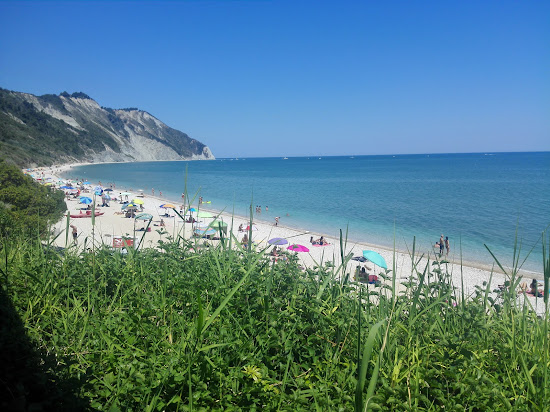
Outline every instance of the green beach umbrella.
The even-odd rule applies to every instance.
[[[387,269],[387,265],[385,260],[381,255],[376,252],[370,250],[367,250],[363,251],[363,256],[369,261],[378,266],[382,268]]]

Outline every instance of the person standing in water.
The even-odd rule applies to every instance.
[[[445,245],[446,251],[446,255],[447,257],[450,251],[450,245],[448,235],[447,237],[445,237],[444,245]]]

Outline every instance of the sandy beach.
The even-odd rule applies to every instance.
[[[283,238],[288,240],[289,244],[299,244],[308,248],[310,252],[299,252],[298,256],[302,266],[309,268],[331,262],[336,266],[341,264],[340,240],[323,234],[287,227],[282,223],[276,224],[259,220],[254,216],[252,240],[258,248],[271,247],[267,240],[275,238]],[[124,217],[119,201],[112,200],[109,207],[98,206],[96,210],[104,214],[95,218],[95,226],[92,231],[92,218],[71,218],[70,222],[78,232],[77,244],[79,248],[90,247],[92,240],[97,245],[105,244],[112,247],[122,236],[132,238],[135,231],[145,227],[146,222]],[[178,211],[182,202],[144,193],[143,213],[152,214],[151,231],[144,234],[142,248],[156,247],[159,240],[182,236],[187,239],[193,237],[193,224],[185,222],[170,209],[159,208],[163,203],[173,203]],[[506,276],[496,268],[488,268],[481,265],[464,263],[460,264],[460,255],[452,248],[447,259],[450,263],[446,264],[454,285],[459,289],[463,285],[466,296],[472,295],[477,287],[491,280],[491,291],[506,282]],[[363,250],[375,250],[386,260],[388,269],[395,269],[398,284],[409,280],[412,265],[410,253],[390,250],[373,244],[347,242],[344,246],[346,255],[352,253],[354,257],[362,256]],[[238,230],[239,226],[246,228],[249,223],[249,218],[222,213],[206,205],[191,205],[201,211],[209,212],[224,221],[237,239],[241,241],[246,232]],[[50,178],[53,183],[63,179],[59,175],[77,164],[35,169],[44,179]],[[369,262],[362,262],[351,260],[345,271],[354,275],[357,266],[364,267],[368,274],[378,274],[382,269]],[[66,218],[55,224],[55,231],[62,234],[56,239],[56,245],[62,247],[73,242],[71,233],[65,235]],[[418,266],[422,271],[426,265],[431,265],[437,256],[433,251],[417,251],[415,261],[423,254]],[[78,214],[83,206],[77,199],[67,198],[67,207],[70,214]],[[526,295],[538,314],[544,313],[544,300]],[[329,244],[324,246],[311,245],[310,238],[317,239],[323,236]],[[117,187],[110,193],[119,200],[126,189]],[[197,224],[201,226],[208,226],[213,218],[199,218]],[[138,244],[145,231],[136,231],[136,242]],[[127,197],[130,201],[138,196],[139,192],[133,192]],[[524,277],[522,281],[529,285],[532,277]],[[199,239],[203,242],[209,242],[215,244],[216,240]],[[90,191],[99,183],[91,181]],[[537,275],[540,283],[543,275]],[[164,216],[167,211],[171,217]],[[279,246],[285,249],[289,245]],[[100,197],[97,202],[101,204]],[[160,225],[163,220],[164,227]]]

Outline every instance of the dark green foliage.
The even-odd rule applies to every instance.
[[[20,241],[11,246],[9,264],[0,259],[0,270],[10,273],[9,282],[4,284],[37,352],[56,356],[57,365],[47,364],[46,377],[65,384],[56,392],[71,393],[98,410],[280,410],[352,411],[355,407],[355,390],[357,385],[359,312],[362,334],[366,339],[372,326],[382,321],[381,334],[374,334],[371,359],[367,359],[365,394],[369,385],[376,385],[368,404],[374,409],[403,411],[414,410],[545,410],[550,385],[545,374],[548,364],[547,320],[539,319],[530,312],[513,307],[506,314],[484,301],[482,288],[470,300],[458,303],[444,267],[437,265],[426,272],[422,282],[412,283],[397,296],[389,289],[354,285],[336,280],[334,269],[328,266],[302,272],[294,256],[274,264],[259,252],[218,248],[198,249],[196,243],[161,243],[162,250],[131,251],[125,256],[105,249],[92,253],[59,255]],[[370,381],[377,361],[380,366],[378,380]],[[357,287],[363,287],[362,297],[371,296],[372,301],[358,299]]]
[[[58,221],[66,209],[66,205],[64,201],[64,193],[36,183],[33,179],[25,175],[14,165],[0,160],[0,236],[6,236],[15,232],[22,231],[27,233],[42,234],[47,230],[49,223]]]
[[[70,97],[77,98],[88,99],[92,100],[91,97],[86,94],[82,92],[75,92],[70,95]]]

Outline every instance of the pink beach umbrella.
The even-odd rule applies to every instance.
[[[306,247],[302,245],[297,244],[293,244],[286,248],[289,250],[295,251],[298,252],[309,252],[309,249]]]

